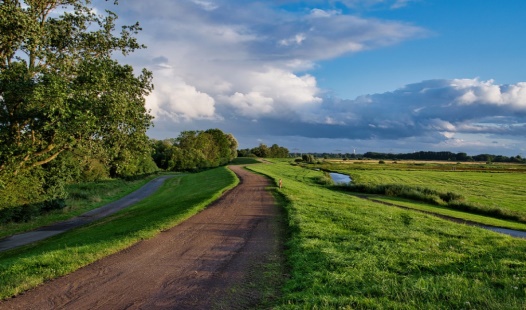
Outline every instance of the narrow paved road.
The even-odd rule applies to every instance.
[[[23,233],[0,239],[0,252],[45,239],[64,232],[74,228],[82,226],[117,212],[151,195],[163,184],[166,179],[173,177],[173,174],[156,178],[146,184],[139,189],[120,199],[104,206],[90,211],[66,221],[55,223],[29,232]]]
[[[0,303],[0,309],[246,309],[258,304],[262,297],[257,280],[263,274],[261,266],[280,255],[280,235],[279,212],[270,193],[264,189],[270,184],[266,178],[247,171],[238,165],[230,168],[240,177],[240,184],[206,209],[183,223],[149,240],[143,241],[121,252],[103,259],[72,274],[49,282],[24,294]]]

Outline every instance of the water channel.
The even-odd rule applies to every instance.
[[[353,181],[352,180],[350,176],[343,174],[331,172],[329,173],[332,179],[335,184],[348,184]]]
[[[476,226],[489,230],[490,230],[515,237],[522,238],[526,238],[526,232],[522,231],[508,229],[496,227],[489,226],[481,224],[476,224]],[[352,178],[350,176],[343,174],[331,172],[329,173],[332,179],[335,184],[348,184],[352,182]]]

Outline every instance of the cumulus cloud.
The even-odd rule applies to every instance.
[[[326,122],[327,118],[316,116],[317,106],[322,103],[323,91],[318,88],[316,77],[304,72],[315,67],[317,61],[347,54],[394,44],[422,35],[426,32],[418,27],[398,22],[370,19],[344,14],[340,11],[313,6],[299,13],[293,13],[280,9],[273,1],[247,1],[240,5],[224,0],[193,0],[179,1],[159,0],[154,2],[132,1],[124,7],[125,11],[117,13],[132,22],[139,17],[143,28],[139,39],[147,45],[149,49],[136,53],[134,62],[147,67],[154,72],[155,91],[147,100],[148,104],[156,114],[158,122],[164,120],[222,119],[226,117],[247,117],[251,119],[270,117],[315,122]]]
[[[194,87],[185,83],[182,79],[175,77],[168,73],[172,70],[158,71],[156,74],[170,78],[169,82],[161,83],[156,86],[156,90],[148,99],[147,106],[155,117],[166,117],[174,121],[187,121],[193,119],[210,119],[217,118],[215,111],[215,100],[207,94],[199,91]]]
[[[452,86],[458,91],[463,93],[458,99],[458,103],[467,105],[476,104],[498,105],[507,106],[524,111],[526,108],[526,82],[522,82],[512,85],[495,85],[493,80],[483,81],[479,81],[479,79],[457,79],[452,81]]]
[[[283,9],[274,1],[244,1],[242,6],[227,0],[190,0],[180,1],[158,0],[154,2],[131,1],[121,8],[119,15],[132,23],[139,18],[144,29],[139,38],[149,49],[133,54],[131,60],[137,67],[146,67],[154,72],[155,90],[146,103],[156,116],[155,123],[171,134],[190,128],[205,128],[219,127],[236,135],[262,135],[303,139],[338,139],[380,146],[388,140],[396,147],[419,144],[450,146],[460,144],[475,146],[473,135],[504,139],[511,136],[519,137],[526,132],[526,82],[500,86],[494,80],[464,79],[440,79],[417,82],[386,93],[365,95],[351,100],[332,97],[319,87],[316,77],[309,73],[319,61],[396,44],[427,35],[427,30],[404,22],[368,18],[325,7],[304,4],[306,9],[292,12]],[[370,0],[367,5],[399,8],[411,1],[396,0]],[[340,2],[350,7],[368,2],[348,0]],[[317,5],[323,1],[312,1]]]
[[[329,105],[325,112],[340,111],[334,118],[344,123],[350,129],[370,128],[369,134],[378,137],[387,137],[394,134],[400,138],[415,136],[426,136],[438,133],[442,136],[449,139],[458,134],[474,133],[503,136],[508,135],[515,135],[526,127],[526,107],[524,103],[526,98],[526,83],[519,83],[511,85],[497,85],[493,80],[483,81],[476,79],[454,79],[452,80],[431,80],[408,85],[395,91],[379,94],[367,95],[351,100],[337,100]]]

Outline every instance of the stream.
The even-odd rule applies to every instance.
[[[520,238],[526,238],[526,231],[521,231],[503,228],[489,226],[477,223],[473,223],[472,225],[496,232]],[[329,172],[330,176],[335,184],[348,184],[352,182],[352,178],[350,176],[343,174],[333,172]],[[424,212],[426,213],[441,217],[446,219],[446,217],[434,213],[428,212]],[[450,217],[449,220],[453,220]],[[395,206],[397,205],[391,204]]]
[[[352,180],[350,176],[343,174],[331,172],[329,173],[332,179],[335,184],[348,184],[353,181]]]

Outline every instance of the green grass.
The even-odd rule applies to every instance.
[[[466,202],[480,205],[491,208],[500,208],[518,213],[526,218],[526,205],[523,200],[526,195],[526,188],[523,184],[526,177],[525,165],[503,165],[497,166],[485,165],[477,170],[471,165],[443,164],[423,164],[419,166],[398,164],[377,165],[367,164],[323,164],[323,168],[350,175],[355,183],[371,185],[390,184],[402,184],[407,186],[424,187],[443,192],[453,192],[464,197]]]
[[[283,178],[283,188],[278,193],[284,197],[283,203],[286,210],[289,229],[286,254],[287,262],[290,269],[280,302],[274,305],[274,309],[526,309],[526,240],[517,239],[478,228],[452,223],[432,216],[409,210],[398,209],[367,201],[342,192],[334,191],[315,182],[322,172],[305,169],[277,161],[274,165],[255,165],[248,168],[267,175],[275,181]]]
[[[146,199],[107,218],[80,228],[31,245],[0,253],[0,300],[9,297],[36,286],[47,280],[67,274],[103,257],[119,251],[141,240],[150,238],[161,231],[172,227],[201,210],[217,198],[226,190],[236,185],[238,180],[234,174],[225,167],[221,167],[194,174],[190,174],[169,179],[155,194]]]
[[[69,197],[66,201],[66,207],[61,210],[56,210],[37,217],[27,222],[22,222],[18,223],[12,222],[0,225],[0,238],[27,231],[56,222],[65,220],[99,207],[116,200],[136,190],[159,175],[154,175],[141,179],[128,181],[121,179],[102,180],[102,181],[69,185],[67,189]]]
[[[404,207],[422,211],[429,212],[452,217],[459,219],[471,221],[485,225],[506,228],[516,230],[526,231],[526,224],[492,218],[491,217],[468,213],[449,209],[445,207],[416,202],[407,199],[374,195],[368,195],[370,199],[372,199],[389,203]]]

